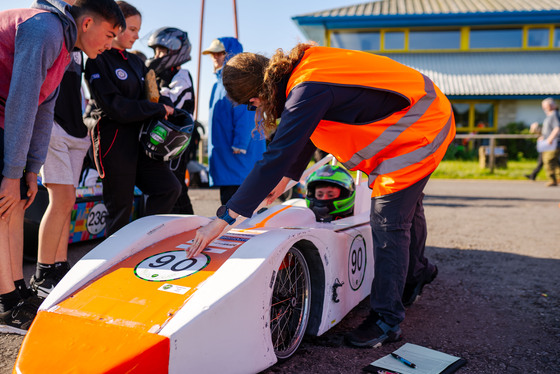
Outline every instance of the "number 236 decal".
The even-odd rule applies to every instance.
[[[147,258],[138,264],[135,268],[135,275],[140,278],[148,281],[159,282],[175,280],[189,276],[205,268],[210,263],[210,257],[205,254],[199,254],[196,258],[187,259],[185,251],[179,250],[160,253]]]
[[[350,287],[354,290],[359,289],[364,279],[366,266],[366,245],[364,237],[361,235],[357,235],[354,239],[351,245],[349,253],[348,266],[348,275]]]

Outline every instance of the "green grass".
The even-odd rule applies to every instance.
[[[480,169],[478,161],[442,161],[439,166],[432,175],[432,178],[463,179],[483,179],[506,180],[526,180],[525,175],[530,173],[536,165],[536,160],[516,161],[508,161],[506,169],[501,169],[495,168],[492,175],[488,169]],[[542,169],[537,176],[537,180],[546,180],[545,172]]]

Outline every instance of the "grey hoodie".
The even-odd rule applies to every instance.
[[[44,83],[53,77],[48,70],[59,56],[62,51],[63,41],[70,52],[73,48],[77,38],[77,29],[68,4],[59,0],[37,0],[30,7],[47,11],[48,13],[42,12],[26,19],[18,25],[16,33],[13,60],[13,69],[6,102],[4,124],[4,152],[3,156],[4,166],[1,174],[8,178],[21,178],[24,170],[37,173],[44,162],[48,148],[54,115],[54,106],[58,92],[57,88],[40,104],[39,94]],[[59,85],[60,79],[56,82],[49,82]],[[0,17],[5,17],[5,13],[0,13]]]

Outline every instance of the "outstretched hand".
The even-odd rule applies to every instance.
[[[37,174],[32,172],[26,172],[25,176],[25,180],[28,187],[27,196],[28,198],[26,203],[24,207],[24,210],[28,208],[33,202],[38,192],[37,178]]]
[[[212,221],[206,225],[197,230],[197,232],[192,244],[188,249],[186,249],[187,258],[192,258],[198,256],[208,244],[217,238],[222,232],[228,224],[224,220],[216,218]]]
[[[166,114],[164,118],[167,119],[171,114],[172,116],[174,112],[174,108],[165,104],[163,104],[165,108],[166,112]]]
[[[11,213],[16,206],[16,205],[20,200],[20,179],[16,179],[8,178],[4,177],[0,185],[0,218],[4,219],[8,218]]]

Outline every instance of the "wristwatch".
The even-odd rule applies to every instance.
[[[225,221],[230,225],[234,224],[236,220],[236,219],[231,217],[229,214],[229,208],[226,207],[228,206],[223,205],[218,208],[218,209],[216,213],[217,218],[221,219]]]

